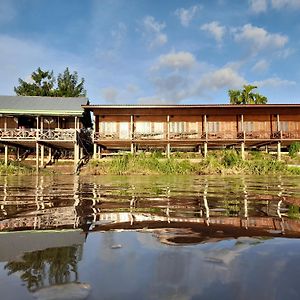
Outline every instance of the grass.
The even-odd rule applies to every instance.
[[[249,152],[246,160],[242,160],[240,154],[234,150],[220,150],[212,152],[206,158],[198,159],[196,162],[189,159],[183,159],[180,155],[176,154],[169,159],[165,158],[159,153],[153,153],[149,155],[143,153],[136,155],[126,154],[112,158],[99,160],[91,160],[83,172],[83,174],[96,175],[104,174],[121,175],[141,174],[142,175],[156,175],[160,174],[173,175],[179,174],[183,175],[196,174],[206,175],[225,174],[265,175],[270,174],[300,175],[300,168],[296,167],[290,167],[283,161],[278,161],[268,154],[260,152]]]
[[[9,161],[7,166],[5,166],[5,164],[3,160],[0,160],[0,175],[14,175],[29,174],[33,174],[35,171],[35,169],[29,166],[26,166],[22,164],[19,162]]]

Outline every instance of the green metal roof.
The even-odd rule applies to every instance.
[[[82,106],[88,104],[88,99],[84,97],[51,97],[29,96],[0,96],[0,114],[15,115],[52,115],[59,116],[57,115],[66,116],[81,116],[84,110]]]

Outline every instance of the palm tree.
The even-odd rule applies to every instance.
[[[228,93],[230,99],[230,103],[233,104],[266,104],[267,102],[267,97],[263,96],[258,93],[253,93],[252,91],[257,88],[257,86],[249,85],[244,85],[242,90],[229,90]]]

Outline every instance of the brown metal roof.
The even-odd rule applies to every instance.
[[[110,108],[114,109],[127,108],[248,108],[246,107],[253,108],[270,108],[274,107],[275,108],[288,107],[290,108],[295,107],[299,108],[300,104],[248,104],[244,105],[222,104],[216,104],[212,105],[208,104],[195,104],[173,105],[163,104],[157,105],[153,104],[149,105],[145,105],[139,104],[141,105],[133,104],[124,104],[120,105],[85,105],[81,106],[84,108],[95,109],[104,109]]]

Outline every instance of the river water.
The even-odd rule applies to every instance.
[[[63,176],[22,176],[0,177],[0,294],[2,299],[177,299],[300,299],[300,288],[298,280],[300,272],[300,178],[273,176],[268,177],[200,176],[93,176],[89,177],[67,175]]]

